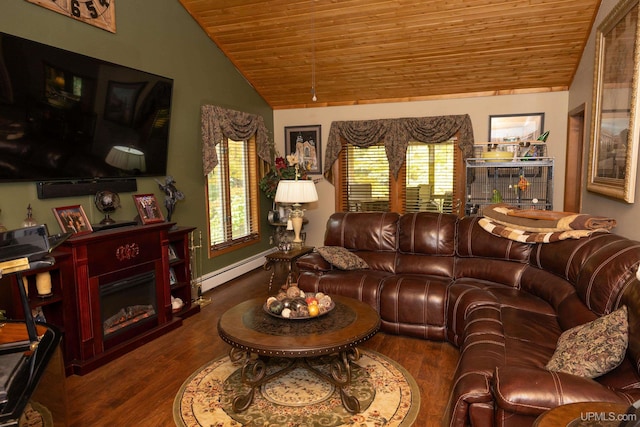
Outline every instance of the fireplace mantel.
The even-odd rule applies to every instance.
[[[123,227],[70,237],[59,249],[69,254],[61,264],[62,274],[68,284],[64,305],[65,316],[76,321],[65,322],[71,325],[65,332],[65,339],[70,341],[67,346],[70,354],[65,355],[67,372],[82,375],[157,337],[182,325],[182,318],[172,316],[169,276],[169,231],[173,223],[158,223],[149,225]],[[116,340],[106,340],[103,334],[103,323],[100,305],[100,286],[147,272],[155,272],[155,282],[157,315],[152,322],[145,322],[132,328]]]

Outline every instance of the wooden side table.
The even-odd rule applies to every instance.
[[[274,278],[276,271],[273,264],[285,264],[287,271],[287,277],[285,283],[286,286],[290,285],[293,281],[293,276],[296,271],[295,264],[296,260],[304,255],[312,252],[314,248],[312,247],[301,247],[303,248],[298,248],[287,251],[277,251],[266,255],[266,260],[263,266],[264,270],[269,270],[273,267],[273,271],[270,278],[268,291],[271,293]]]
[[[581,402],[563,405],[550,409],[539,416],[534,423],[532,427],[555,427],[560,426],[583,427],[601,427],[618,426],[620,422],[624,420],[625,414],[629,406],[623,404],[608,402]]]

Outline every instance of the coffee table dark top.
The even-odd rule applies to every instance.
[[[332,296],[336,307],[325,315],[307,319],[282,319],[269,314],[262,308],[267,298],[257,298],[240,303],[223,314],[218,323],[218,333],[223,340],[235,348],[253,353],[274,357],[314,357],[343,351],[356,346],[372,337],[380,328],[380,319],[378,313],[366,303],[350,298],[339,296]]]

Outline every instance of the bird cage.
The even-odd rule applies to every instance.
[[[517,157],[506,161],[498,161],[481,158],[470,158],[466,160],[466,193],[465,211],[466,215],[482,215],[482,210],[486,206],[498,203],[505,203],[521,209],[553,210],[553,159],[548,157],[522,158]]]

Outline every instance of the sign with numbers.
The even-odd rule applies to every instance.
[[[78,20],[114,33],[116,32],[115,11],[115,0],[26,0],[27,2],[35,4],[68,16],[74,19]]]

